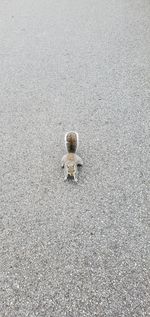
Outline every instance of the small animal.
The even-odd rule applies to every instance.
[[[68,176],[73,177],[75,182],[79,181],[78,180],[77,177],[78,171],[77,166],[79,165],[83,165],[83,161],[82,160],[76,153],[78,146],[79,143],[78,138],[78,133],[76,132],[71,131],[71,132],[66,133],[65,138],[65,145],[67,150],[67,154],[62,157],[61,164],[62,168],[64,168],[64,180],[67,180]]]

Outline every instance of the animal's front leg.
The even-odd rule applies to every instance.
[[[78,182],[78,180],[76,176],[74,176],[74,181],[77,182]]]
[[[77,182],[78,182],[77,174],[78,172],[77,173],[77,168],[76,166],[76,170],[74,174],[74,181]]]

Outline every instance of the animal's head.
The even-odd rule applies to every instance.
[[[68,174],[69,176],[74,177],[76,172],[76,165],[72,162],[68,162],[67,164]]]

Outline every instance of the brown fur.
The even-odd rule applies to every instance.
[[[76,132],[68,132],[66,135],[66,145],[68,153],[75,153],[77,149],[78,141],[78,136]]]
[[[78,181],[77,176],[78,171],[77,168],[78,165],[83,165],[83,161],[82,160],[76,153],[76,152],[78,145],[78,133],[76,132],[68,132],[65,136],[65,143],[67,150],[68,153],[62,157],[61,164],[62,168],[64,168],[64,180],[67,180],[68,176],[69,176],[73,177],[75,182],[77,182]]]

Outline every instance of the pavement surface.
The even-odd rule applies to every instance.
[[[95,317],[135,317],[150,316],[148,279],[149,263],[149,237],[148,214],[150,210],[150,44],[150,0],[75,0],[35,0],[0,0],[0,168],[0,288],[0,317]],[[64,140],[64,133],[71,129],[77,130],[80,138],[79,154],[85,163],[80,170],[78,184],[63,181],[63,171],[60,167],[60,160],[65,153]]]

